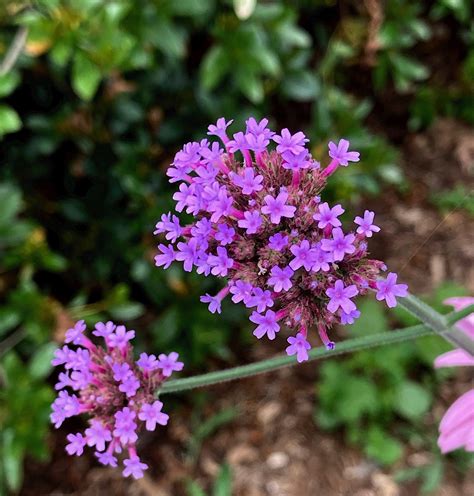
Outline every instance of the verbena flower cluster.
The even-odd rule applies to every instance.
[[[51,421],[58,429],[67,418],[84,413],[90,416],[89,426],[84,433],[72,433],[67,436],[69,443],[66,447],[67,454],[81,456],[86,445],[94,448],[96,456],[101,464],[116,467],[118,462],[116,454],[125,451],[128,456],[123,461],[124,466],[123,475],[138,478],[142,477],[147,465],[141,461],[136,452],[136,445],[139,430],[144,427],[149,431],[154,431],[157,424],[166,426],[169,416],[162,412],[163,403],[155,399],[155,393],[160,386],[173,372],[182,370],[184,364],[178,361],[178,354],[174,352],[167,355],[161,353],[158,357],[142,353],[136,362],[133,358],[133,348],[130,342],[135,337],[135,331],[126,329],[124,325],[116,325],[112,322],[96,324],[92,334],[104,340],[105,346],[95,345],[84,333],[87,327],[82,319],[66,332],[65,345],[56,351],[51,365],[64,367],[65,371],[59,373],[59,380],[55,387],[60,392],[52,405]],[[75,345],[75,350],[67,345]],[[67,388],[72,389],[72,394]]]
[[[173,195],[178,213],[185,212],[193,216],[195,221],[183,227],[175,213],[164,214],[156,226],[155,234],[163,234],[168,242],[159,244],[155,264],[166,269],[175,261],[182,262],[185,272],[194,270],[205,276],[214,275],[228,280],[226,286],[214,296],[207,294],[201,297],[212,313],[221,313],[221,301],[229,294],[234,303],[242,303],[251,310],[250,321],[256,324],[254,335],[259,339],[265,336],[274,340],[282,322],[294,330],[295,335],[288,338],[287,354],[296,355],[299,362],[307,360],[310,347],[307,337],[309,328],[315,325],[326,348],[335,347],[326,332],[335,323],[351,324],[360,314],[352,298],[372,290],[391,307],[396,306],[396,297],[407,295],[407,285],[397,283],[396,273],[380,278],[385,266],[381,261],[368,259],[367,239],[380,230],[374,223],[374,213],[368,210],[354,219],[354,232],[344,232],[339,218],[345,211],[340,204],[330,205],[321,198],[327,179],[340,166],[359,161],[359,152],[349,151],[349,141],[341,139],[338,144],[329,142],[330,163],[324,170],[305,148],[308,140],[302,132],[292,134],[285,128],[278,135],[267,127],[268,119],[258,122],[253,118],[247,119],[245,132],[238,132],[230,138],[226,130],[231,123],[220,117],[215,125],[208,126],[208,135],[218,137],[221,142],[206,139],[186,144],[177,154],[167,173],[172,183],[179,182],[179,190]]]

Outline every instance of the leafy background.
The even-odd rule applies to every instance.
[[[272,1],[228,0],[18,0],[0,4],[0,128],[0,360],[0,491],[20,491],[25,456],[48,462],[51,452],[48,418],[53,391],[49,361],[67,326],[77,318],[92,323],[106,317],[126,322],[140,330],[138,347],[163,351],[178,350],[192,372],[243,361],[248,341],[243,311],[228,304],[218,320],[199,304],[199,294],[213,289],[214,283],[174,268],[164,272],[153,268],[154,241],[151,234],[155,220],[170,207],[171,189],[163,172],[182,143],[203,135],[208,124],[224,114],[241,125],[247,116],[270,116],[273,125],[302,129],[310,136],[315,156],[324,156],[327,141],[344,135],[365,158],[359,167],[343,171],[334,178],[327,198],[338,198],[355,207],[362,198],[378,198],[387,188],[403,192],[411,187],[400,166],[398,146],[405,132],[423,130],[443,115],[474,123],[474,25],[470,0],[342,2],[327,0]],[[432,359],[444,346],[430,341],[356,356],[322,365],[316,389],[319,405],[314,419],[321,428],[343,433],[370,458],[389,466],[401,458],[403,443],[417,445],[421,419],[433,404],[440,378],[430,370]],[[361,320],[352,328],[355,334],[387,329],[394,323],[378,306],[367,300]],[[432,204],[444,212],[458,206],[469,193],[463,185],[433,194]],[[435,464],[417,472],[401,473],[400,478],[423,477],[429,490],[440,481],[443,463],[439,456]],[[433,54],[440,48],[440,31],[455,60],[441,71]],[[215,483],[214,494],[229,494],[230,468],[224,465]],[[197,482],[188,481],[189,495],[204,493]],[[20,50],[12,65],[6,64],[9,52],[17,44]],[[399,115],[393,109],[385,119],[384,103],[405,109]],[[446,287],[430,297],[439,305]],[[450,286],[449,294],[461,294],[464,289]],[[431,449],[435,450],[436,431],[431,433]],[[473,215],[471,196],[465,208]],[[398,323],[405,324],[406,316],[398,315]]]

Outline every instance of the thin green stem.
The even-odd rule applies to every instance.
[[[429,326],[434,332],[441,335],[445,339],[456,347],[463,349],[474,357],[474,341],[467,335],[459,329],[455,327],[446,332],[448,322],[445,317],[437,312],[432,308],[410,293],[407,297],[398,299],[398,304],[425,324]],[[467,315],[472,311],[472,304],[470,308],[463,309],[468,312]]]
[[[174,380],[165,383],[159,390],[159,394],[173,393],[215,384],[279,369],[298,364],[294,356],[290,357],[285,355],[237,367],[186,378]],[[309,361],[318,360],[373,347],[395,343],[418,338],[432,333],[431,326],[422,324],[400,330],[379,333],[372,335],[351,339],[338,344],[335,350],[327,350],[321,347],[313,349],[309,352]],[[452,331],[448,327],[474,311],[474,304],[470,307],[450,314],[444,320],[444,331],[438,332],[443,338]]]

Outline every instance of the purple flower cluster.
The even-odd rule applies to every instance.
[[[60,392],[52,405],[51,421],[58,429],[67,418],[84,413],[89,415],[89,426],[84,433],[68,434],[66,450],[69,455],[82,455],[85,446],[94,447],[96,456],[101,464],[116,467],[118,461],[116,455],[124,450],[128,452],[128,458],[124,459],[123,476],[142,477],[147,465],[141,462],[136,452],[136,444],[139,430],[144,427],[149,431],[155,430],[156,425],[166,425],[169,417],[162,411],[163,403],[155,399],[155,392],[159,387],[173,372],[182,370],[184,364],[178,361],[178,353],[162,354],[157,357],[142,353],[137,361],[133,361],[133,348],[130,342],[135,337],[135,332],[113,322],[97,323],[92,334],[104,340],[105,346],[100,346],[92,342],[84,333],[87,327],[82,319],[66,332],[65,345],[56,351],[51,365],[64,367],[65,371],[59,373],[59,380],[55,387]],[[77,345],[73,349],[68,344]],[[72,392],[65,389],[70,388]]]
[[[177,212],[185,212],[195,219],[192,224],[182,226],[174,213],[164,214],[156,226],[155,234],[164,235],[169,244],[159,244],[155,262],[157,266],[167,268],[175,261],[182,262],[185,272],[195,270],[204,276],[213,275],[227,279],[227,285],[215,296],[207,294],[201,298],[212,313],[221,313],[221,301],[230,293],[233,303],[241,302],[252,311],[250,320],[257,325],[254,334],[258,339],[265,335],[272,340],[280,329],[280,320],[295,331],[296,337],[288,338],[287,354],[296,356],[298,361],[306,361],[310,347],[307,338],[308,329],[314,325],[327,348],[335,347],[326,334],[334,323],[351,324],[360,314],[352,299],[373,289],[378,300],[384,299],[390,307],[396,304],[395,297],[407,295],[407,286],[396,282],[396,274],[389,274],[386,280],[379,275],[386,268],[382,261],[368,259],[367,239],[380,230],[374,223],[374,213],[366,210],[363,217],[356,216],[354,232],[344,232],[339,218],[344,212],[342,206],[321,202],[321,194],[328,178],[340,166],[359,161],[359,152],[349,151],[349,141],[341,139],[338,144],[329,143],[330,164],[324,169],[314,160],[306,147],[308,140],[302,132],[292,133],[286,128],[279,135],[269,129],[267,118],[258,122],[253,118],[247,119],[245,132],[238,132],[231,137],[226,133],[230,123],[221,118],[215,124],[208,127],[208,135],[218,137],[222,143],[205,140],[186,144],[177,154],[167,173],[172,183],[179,182],[179,190],[174,195]]]

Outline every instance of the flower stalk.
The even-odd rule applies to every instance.
[[[338,344],[336,348],[331,350],[321,347],[312,349],[309,353],[308,361],[321,359],[374,347],[397,343],[422,337],[435,332],[445,339],[452,343],[460,343],[462,332],[451,326],[474,311],[474,305],[469,306],[457,312],[452,312],[443,317],[425,304],[420,305],[418,300],[410,294],[409,301],[410,312],[417,316],[424,324],[409,327],[405,329],[379,333],[373,335],[350,339]],[[277,356],[277,357],[253,363],[246,365],[186,378],[168,381],[159,389],[159,394],[175,393],[228,381],[252,376],[298,364],[295,358],[290,356]],[[434,324],[433,317],[434,311],[442,320],[437,317]],[[429,308],[429,317],[425,308]],[[472,342],[468,343],[472,348]]]

